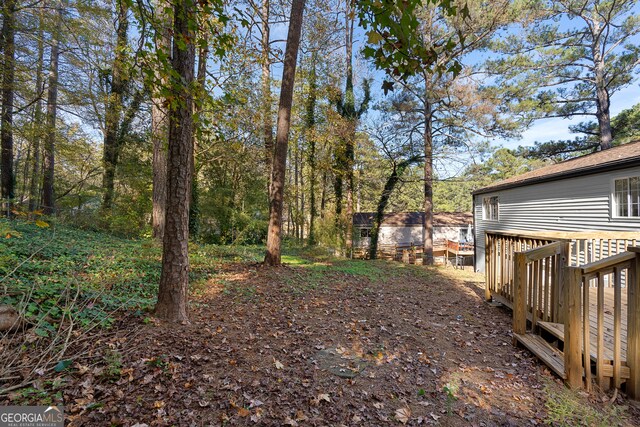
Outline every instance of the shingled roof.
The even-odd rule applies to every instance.
[[[424,212],[402,212],[398,213],[391,213],[385,214],[382,225],[386,226],[422,226],[424,216]],[[434,214],[434,226],[466,226],[473,222],[473,217],[471,212],[440,212]],[[371,227],[373,223],[376,214],[372,212],[364,212],[353,214],[353,223],[356,227],[360,226]]]
[[[557,180],[630,167],[640,165],[640,141],[637,141],[565,161],[560,163],[547,166],[497,182],[473,192],[474,195],[486,193],[511,188],[529,185],[537,183]]]

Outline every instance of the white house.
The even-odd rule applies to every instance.
[[[475,261],[476,271],[484,271],[485,261],[485,231],[491,230],[558,231],[640,231],[640,141],[638,141],[545,167],[498,182],[473,192],[473,210],[475,230]]]
[[[424,212],[419,212],[386,213],[381,224],[378,244],[383,245],[396,245],[401,246],[413,244],[419,246],[424,244]],[[433,235],[434,245],[443,243],[445,239],[459,241],[467,241],[472,235],[472,214],[461,212],[443,212],[434,214],[433,227]],[[354,247],[368,247],[370,243],[370,234],[376,213],[366,212],[364,213],[355,213],[353,217],[354,239]]]

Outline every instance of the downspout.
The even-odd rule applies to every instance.
[[[473,262],[474,268],[474,272],[478,272],[477,267],[477,245],[478,239],[477,239],[476,216],[476,196],[472,194],[472,213],[474,242],[474,257]],[[486,255],[486,249],[485,251],[485,257]]]

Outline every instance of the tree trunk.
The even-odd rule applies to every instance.
[[[323,219],[325,218],[326,199],[327,195],[326,196],[327,186],[327,178],[328,180],[326,168],[323,172],[322,179],[321,193],[320,210],[320,218]]]
[[[165,225],[166,198],[167,190],[167,168],[168,124],[169,116],[164,98],[156,90],[152,99],[152,126],[151,133],[153,145],[152,167],[153,171],[152,210],[152,234],[155,239],[163,241]],[[170,58],[170,51],[171,43],[169,18],[164,10],[168,5],[165,0],[160,0],[157,6],[159,26],[155,36],[156,50]],[[166,87],[168,82],[165,71],[160,64],[155,76],[162,87]]]
[[[299,241],[301,237],[300,234],[300,167],[299,163],[300,155],[299,149],[300,150],[299,142],[297,140],[294,149],[293,153],[294,169],[294,204],[293,202],[294,210],[294,232],[296,240]]]
[[[428,89],[425,90],[424,109],[424,119],[425,123],[424,140],[424,221],[423,227],[424,239],[423,265],[433,265],[433,167],[433,140],[432,117],[432,107],[428,97],[429,93]]]
[[[346,245],[347,256],[351,257],[353,238],[353,207],[354,175],[353,171],[355,160],[355,152],[354,148],[355,144],[356,123],[359,118],[355,106],[355,97],[353,85],[353,69],[352,60],[354,25],[355,14],[353,0],[347,2],[346,25],[346,49],[347,67],[345,112],[348,120],[347,125],[348,126],[345,144],[345,158],[346,162],[345,166],[346,188],[347,192],[346,197],[346,237],[345,241]]]
[[[114,181],[119,155],[120,147],[118,135],[121,116],[123,108],[123,95],[127,77],[124,69],[125,63],[126,50],[128,43],[127,37],[128,27],[128,7],[124,0],[117,0],[118,14],[117,41],[115,51],[115,56],[112,67],[110,92],[108,96],[105,114],[105,132],[103,148],[103,165],[104,169],[102,186],[103,192],[102,210],[106,212],[110,210],[112,206],[114,193]]]
[[[308,159],[309,165],[309,208],[310,212],[308,234],[308,244],[313,246],[316,242],[315,231],[315,220],[317,216],[316,203],[316,151],[315,128],[315,111],[317,99],[317,72],[316,68],[317,58],[317,52],[313,52],[311,60],[312,61],[309,79],[309,93],[307,99],[305,123],[306,133],[309,145]]]
[[[306,215],[305,208],[305,203],[306,201],[304,188],[305,190],[304,169],[304,146],[302,148],[299,159],[299,170],[300,200],[299,222],[300,224],[300,235],[299,239],[301,244],[305,236]]]
[[[595,66],[595,75],[596,93],[597,107],[596,116],[598,121],[600,137],[600,146],[601,150],[612,148],[612,135],[610,111],[610,97],[606,86],[605,77],[605,66],[604,61],[596,47],[594,54]]]
[[[198,141],[201,134],[200,129],[200,115],[202,111],[206,88],[206,79],[207,61],[209,50],[208,41],[208,37],[205,33],[202,47],[199,49],[198,58],[198,69],[196,78],[198,90],[198,99],[194,106],[194,113],[197,119],[195,128],[193,134],[193,151],[191,159],[191,170],[192,176],[191,191],[191,195],[189,207],[189,233],[192,240],[197,237],[199,231],[200,215],[198,175],[195,160]]]
[[[192,86],[194,79],[195,51],[195,31],[196,9],[195,0],[181,0],[175,2],[174,13],[174,37],[172,63],[173,72],[169,90],[172,97],[181,101],[171,106],[169,112],[168,166],[167,171],[168,180],[166,206],[166,220],[163,244],[162,269],[157,303],[155,307],[155,315],[164,320],[176,323],[188,322],[187,306],[189,261],[188,252],[189,223],[189,206],[191,183],[191,161],[193,146],[193,101]]]
[[[2,104],[1,115],[0,144],[1,148],[0,163],[0,196],[7,207],[2,211],[10,216],[11,204],[15,196],[15,182],[13,166],[13,111],[15,76],[15,50],[16,0],[6,0],[2,8],[3,23],[1,33],[1,43],[3,48],[2,63]]]
[[[371,259],[377,259],[377,251],[380,227],[384,217],[384,212],[388,204],[389,199],[399,179],[396,165],[393,166],[392,174],[388,177],[377,205],[376,215],[374,221],[370,234],[369,257]]]
[[[385,185],[377,205],[376,215],[374,219],[374,223],[370,233],[370,238],[369,255],[370,259],[377,259],[377,248],[378,244],[380,227],[384,218],[384,212],[386,209],[392,193],[407,167],[419,160],[419,157],[413,157],[396,164],[394,163],[391,175],[387,178]]]
[[[261,17],[262,22],[261,25],[262,34],[261,47],[262,51],[261,64],[262,74],[261,78],[262,82],[263,122],[263,133],[265,153],[265,159],[267,178],[268,183],[272,173],[273,153],[273,121],[271,109],[271,86],[270,63],[270,29],[269,25],[270,9],[270,0],[263,0],[262,4]]]
[[[267,250],[264,261],[266,265],[275,266],[281,265],[281,229],[287,150],[290,125],[290,121],[297,57],[300,41],[305,0],[293,0],[291,10],[285,55],[279,106],[273,167],[270,191],[270,214],[267,241]]]
[[[38,47],[38,59],[36,71],[36,95],[38,98],[36,102],[34,118],[34,128],[35,128],[33,144],[33,156],[31,173],[29,191],[29,201],[28,208],[29,212],[33,212],[38,208],[39,196],[39,188],[41,180],[40,161],[40,146],[43,135],[42,128],[43,113],[42,108],[42,104],[44,56],[44,30],[43,13],[42,10],[39,14]]]
[[[59,50],[59,42],[62,24],[62,6],[59,2],[56,14],[56,27],[54,31],[50,55],[50,66],[48,82],[47,108],[46,121],[46,136],[44,150],[44,169],[42,203],[43,212],[48,215],[54,214],[55,210],[54,185],[55,155],[56,126],[57,106],[58,82]]]

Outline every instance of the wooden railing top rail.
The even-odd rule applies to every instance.
[[[541,231],[509,230],[487,230],[486,233],[495,235],[533,239],[564,240],[589,239],[625,239],[627,240],[640,239],[640,232],[614,231]]]
[[[578,267],[581,271],[583,275],[585,275],[610,268],[619,264],[635,259],[637,253],[631,252],[625,252],[615,255],[596,261]]]
[[[525,258],[525,262],[529,263],[549,257],[560,254],[562,252],[563,242],[554,242],[539,247],[520,252]]]

